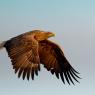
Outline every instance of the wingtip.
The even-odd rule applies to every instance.
[[[60,76],[63,83],[65,84],[63,73],[60,73]]]

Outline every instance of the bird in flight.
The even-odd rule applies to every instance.
[[[40,70],[40,64],[43,64],[45,68],[58,78],[58,79],[61,78],[62,82],[63,80],[64,85],[66,80],[69,85],[70,83],[74,84],[74,80],[78,82],[78,78],[81,78],[77,75],[79,74],[70,64],[66,58],[63,52],[59,46],[55,43],[47,39],[53,36],[55,35],[51,32],[44,31],[38,30],[33,30],[17,36],[10,39],[1,43],[0,44],[0,49],[4,47],[8,53],[9,58],[10,57],[13,67],[13,68],[15,71],[15,73],[18,73],[18,78],[22,77],[23,79],[23,81],[26,77],[28,81],[30,78],[31,77],[33,81],[36,74],[38,77],[38,73]]]

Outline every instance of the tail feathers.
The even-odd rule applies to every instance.
[[[1,50],[4,46],[6,42],[7,41],[2,41],[4,42],[0,42],[0,48]]]

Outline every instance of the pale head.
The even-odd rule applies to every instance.
[[[46,40],[47,39],[51,37],[55,36],[55,34],[51,32],[47,32],[38,30],[35,30],[34,33],[34,38],[38,41]]]

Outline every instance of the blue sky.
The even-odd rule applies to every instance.
[[[51,75],[49,71],[48,73],[43,67],[37,78],[36,76],[34,81],[30,80],[29,83],[26,79],[24,82],[21,78],[19,79],[18,80],[17,75],[14,74],[10,60],[7,54],[5,49],[1,50],[0,51],[0,90],[2,95],[32,95],[64,95],[62,94],[71,95],[81,95],[83,94],[88,95],[92,94],[91,95],[95,94],[95,89],[94,91],[95,85],[95,68],[94,70],[95,64],[95,41],[95,0],[0,0],[0,41],[4,40],[8,40],[10,38],[25,32],[28,31],[35,29],[39,29],[47,31],[51,31],[55,33],[56,34],[55,38],[51,38],[51,41],[52,40],[59,44],[64,51],[65,54],[68,59],[74,68],[78,70],[81,74],[80,75],[83,79],[80,80],[80,84],[76,83],[75,87],[74,85],[69,86],[68,84],[64,85],[63,84],[60,80],[56,79],[56,77]]]

